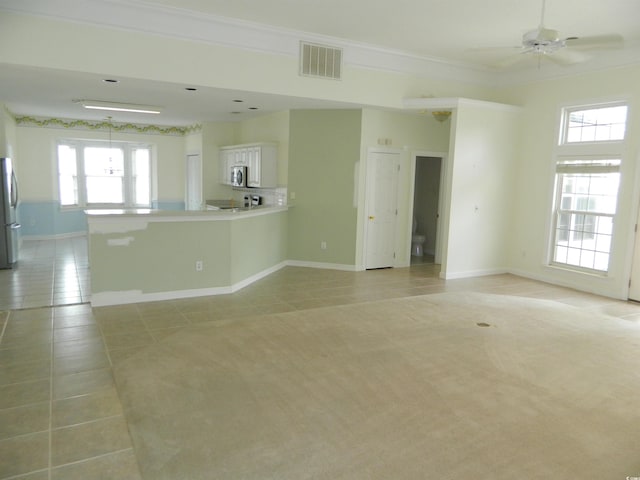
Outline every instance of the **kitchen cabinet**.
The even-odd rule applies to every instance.
[[[229,150],[221,150],[219,158],[219,183],[226,185],[231,185],[231,176],[230,174],[231,168],[234,164],[233,162],[234,158],[233,151]]]
[[[232,166],[247,166],[247,187],[273,188],[277,186],[277,145],[268,143],[257,143],[255,144],[250,144],[222,147],[220,151],[220,175],[221,183],[230,184],[230,171]]]

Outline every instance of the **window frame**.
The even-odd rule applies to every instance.
[[[62,138],[56,142],[56,159],[58,206],[61,210],[131,208],[150,208],[153,202],[154,183],[154,148],[152,144],[144,142],[111,141],[105,140],[81,139]],[[87,178],[84,166],[84,151],[85,147],[112,148],[122,148],[124,161],[123,170],[123,203],[88,203],[87,198]],[[60,164],[59,147],[63,145],[74,148],[76,155],[76,175],[77,203],[72,205],[61,205]],[[145,204],[136,204],[135,177],[133,173],[133,154],[136,149],[149,149],[149,202]]]
[[[618,154],[615,158],[596,156],[591,158],[568,156],[557,157],[556,162],[554,193],[554,204],[551,223],[550,248],[549,264],[552,266],[602,275],[607,273],[611,260],[615,219],[618,209],[620,194],[621,163],[622,159]],[[566,231],[567,235],[565,248],[571,249],[571,236],[580,233],[582,242],[585,234],[590,234],[597,245],[597,237],[609,235],[610,239],[609,244],[607,266],[605,270],[595,268],[595,259],[593,268],[556,260],[556,249],[561,246],[558,239],[558,234],[562,231]],[[618,185],[615,197],[615,208],[611,211],[589,209],[589,204],[597,197],[586,193],[564,191],[564,175],[590,175],[607,174],[613,173],[618,174]],[[610,235],[595,231],[589,231],[571,228],[573,224],[570,218],[574,216],[583,216],[583,228],[587,223],[586,217],[593,218],[593,224],[597,225],[601,218],[607,218],[611,220],[612,230]],[[578,208],[578,204],[567,207],[564,200],[573,196],[578,200],[587,200],[586,208]],[[594,244],[593,249],[579,247],[579,250],[593,253],[594,257],[599,253],[606,253],[598,250]],[[568,215],[570,220],[566,229],[560,227],[562,216]],[[571,166],[569,162],[579,161],[582,162]]]
[[[620,210],[620,201],[623,197],[622,194],[625,163],[624,155],[626,139],[628,138],[628,124],[630,116],[631,105],[628,99],[618,99],[611,101],[600,101],[591,103],[564,105],[559,108],[559,121],[556,126],[558,134],[552,157],[552,176],[550,206],[547,240],[547,251],[545,263],[548,267],[561,269],[576,273],[588,274],[605,277],[609,275],[614,258],[618,255],[614,249],[619,227],[615,221]],[[611,217],[613,223],[607,269],[601,270],[574,265],[556,261],[556,237],[558,230],[559,210],[566,210],[559,207],[563,194],[559,191],[560,185],[558,167],[563,162],[580,159],[588,161],[593,160],[615,160],[619,161],[618,171],[619,175],[615,212],[611,215],[604,215]],[[595,140],[576,142],[566,142],[570,114],[577,111],[611,107],[626,106],[625,133],[623,138],[619,140]],[[595,212],[594,216],[602,216]]]
[[[563,147],[585,145],[583,146],[594,145],[601,145],[609,143],[615,144],[625,141],[628,130],[626,127],[628,123],[630,107],[629,102],[625,101],[615,101],[611,102],[606,102],[590,104],[566,106],[561,109],[561,125],[559,131],[558,147]],[[593,140],[574,142],[567,141],[570,122],[570,117],[572,113],[582,111],[618,107],[626,107],[625,129],[625,133],[622,139],[608,140]]]

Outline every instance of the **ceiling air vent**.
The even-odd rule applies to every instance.
[[[332,47],[323,45],[301,42],[300,61],[300,74],[304,76],[308,76],[340,80],[341,79],[342,57],[342,49]]]

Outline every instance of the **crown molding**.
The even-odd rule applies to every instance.
[[[403,99],[403,107],[408,110],[453,110],[461,107],[476,107],[495,110],[506,111],[519,112],[523,109],[520,106],[488,101],[459,97],[419,97],[417,98],[407,98]]]
[[[495,83],[494,73],[491,69],[438,58],[422,56],[378,46],[288,29],[166,6],[162,6],[141,0],[84,0],[80,2],[73,0],[0,0],[0,10],[16,13],[111,28],[117,28],[132,31],[270,54],[298,57],[300,40],[334,46],[344,49],[344,64],[354,67],[456,81],[474,84],[491,85]]]
[[[599,70],[632,66],[640,64],[640,45],[634,45],[622,51],[610,51],[605,58],[567,67],[547,63],[538,69],[528,68],[507,71],[439,58],[423,56],[373,45],[225,17],[174,7],[160,5],[143,0],[19,0],[0,0],[0,10],[16,13],[155,35],[269,54],[281,55],[298,58],[300,40],[343,48],[345,66],[455,81],[470,84],[494,87],[507,87],[578,75]]]

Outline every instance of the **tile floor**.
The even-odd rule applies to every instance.
[[[0,310],[28,308],[47,306],[76,304],[90,301],[90,284],[86,237],[80,236],[56,240],[23,240],[20,250],[18,266],[14,269],[0,270]]]
[[[203,322],[233,321],[241,317],[452,291],[471,291],[552,299],[592,311],[620,317],[628,321],[640,323],[640,305],[591,295],[509,275],[445,281],[438,278],[439,265],[421,264],[410,268],[352,272],[287,267],[234,294],[210,297],[109,307],[91,308],[89,304],[66,305],[16,310],[31,305],[28,295],[16,296],[23,298],[0,308],[0,479],[42,480],[59,479],[139,479],[140,475],[127,426],[112,375],[113,365],[186,326]],[[52,292],[45,296],[55,302],[57,259],[52,264],[46,263],[47,290]],[[64,295],[58,298],[82,300],[87,284],[80,279],[85,273],[76,265],[77,284],[69,283],[79,295]],[[45,250],[50,258],[61,246],[41,244],[34,247],[34,259]],[[69,258],[69,249],[65,246],[63,257]],[[78,254],[78,265],[86,265]],[[77,251],[82,253],[82,246],[76,244]]]

